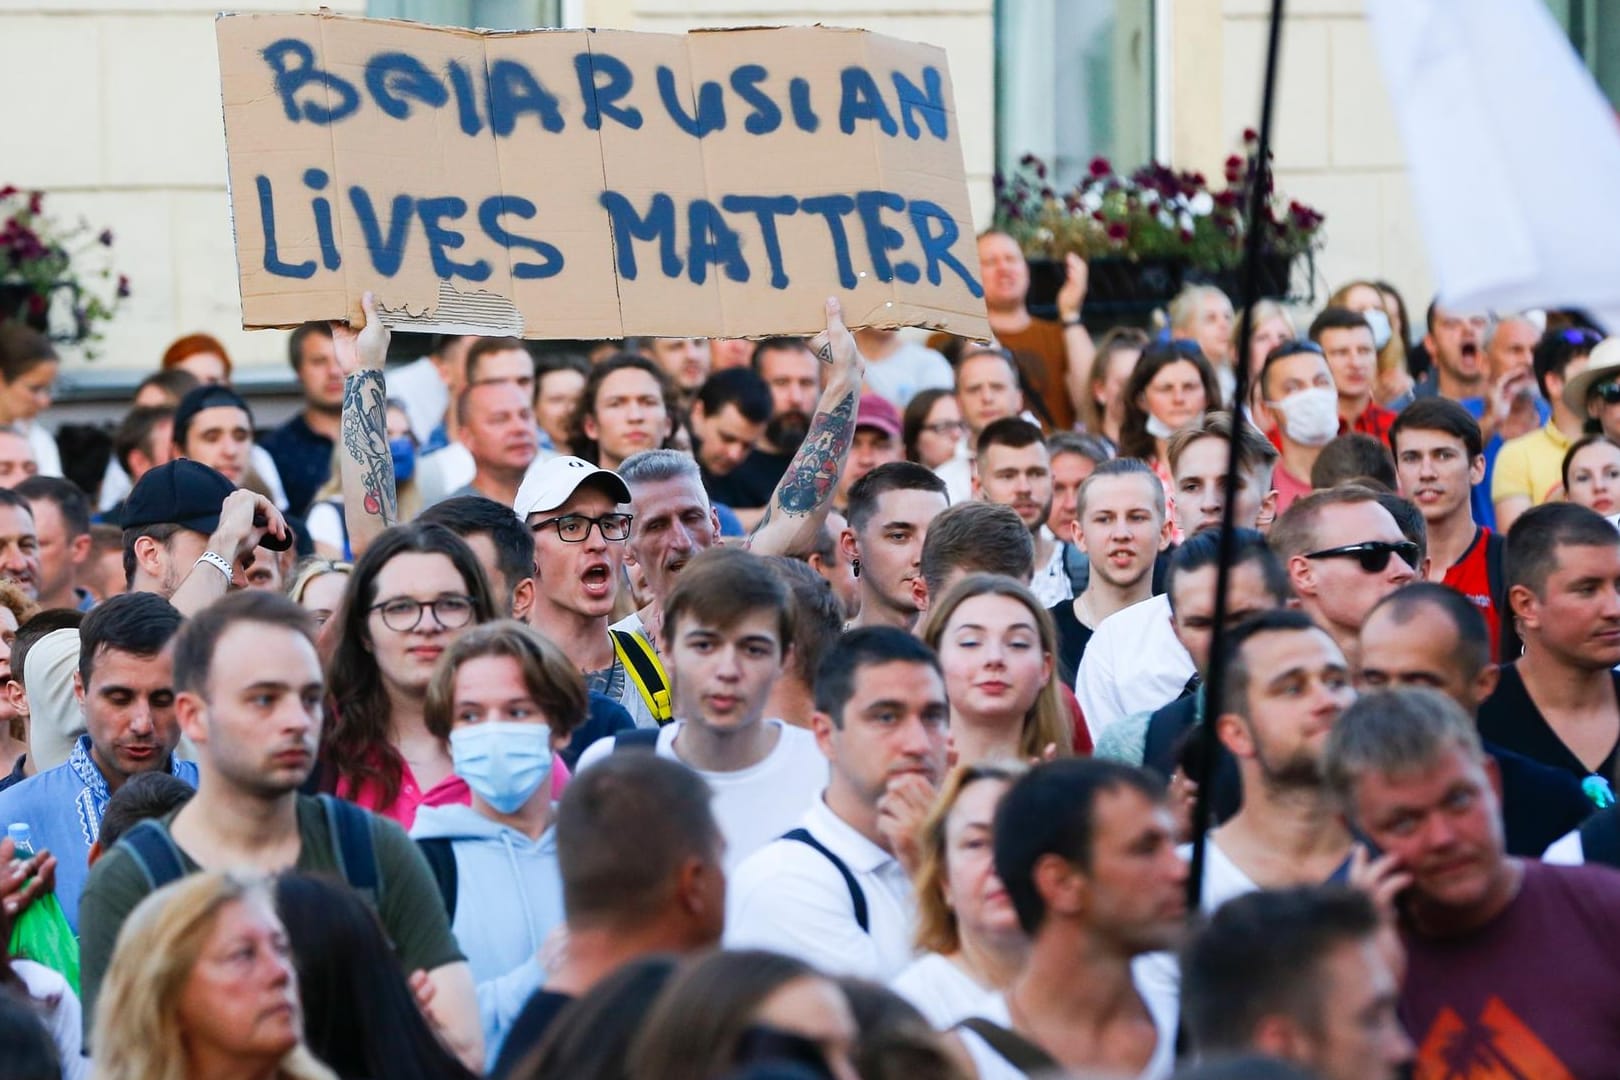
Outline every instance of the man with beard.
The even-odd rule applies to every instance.
[[[766,506],[808,430],[821,389],[821,364],[803,338],[779,337],[762,340],[753,348],[751,368],[769,388],[771,404],[763,435],[739,465],[723,475],[705,476],[706,486],[714,500],[731,507],[747,525],[752,525],[750,512]]]
[[[1354,842],[1321,778],[1321,749],[1341,713],[1356,699],[1348,663],[1333,638],[1298,610],[1278,609],[1264,612],[1233,629],[1226,641],[1224,698],[1214,727],[1217,738],[1237,760],[1243,798],[1236,814],[1209,835],[1201,897],[1204,910],[1213,911],[1229,898],[1258,889],[1322,883],[1343,873]]]
[[[175,813],[137,826],[97,860],[81,903],[82,984],[87,1027],[123,921],[147,895],[168,881],[201,870],[247,869],[270,873],[288,870],[342,875],[369,900],[421,997],[431,994],[433,1023],[441,1036],[473,1070],[481,1069],[483,1052],[472,976],[458,949],[430,869],[399,825],[336,799],[299,794],[313,766],[322,726],[325,689],[309,614],[280,594],[252,590],[236,593],[190,618],[173,644],[174,716],[199,753],[198,794]]]
[[[1613,945],[1620,932],[1620,878],[1607,868],[1552,866],[1506,855],[1498,803],[1499,775],[1482,748],[1473,721],[1457,703],[1435,690],[1405,689],[1367,695],[1346,711],[1326,741],[1324,772],[1338,810],[1385,855],[1372,874],[1379,896],[1390,896],[1407,963],[1398,1011],[1417,1049],[1414,1076],[1589,1078],[1613,1076],[1620,1053],[1620,970]]]
[[[764,434],[772,409],[771,391],[760,377],[747,368],[734,368],[711,375],[697,392],[692,404],[689,421],[693,444],[693,455],[701,465],[704,488],[715,502],[731,505],[716,492],[716,484],[737,470],[752,453]],[[755,508],[764,507],[763,500]]]
[[[1101,464],[1080,486],[1071,537],[1089,560],[1090,572],[1086,589],[1071,601],[1063,599],[1050,608],[1059,636],[1058,674],[1064,684],[1070,686],[1095,628],[1113,613],[1150,598],[1155,557],[1170,542],[1162,483],[1145,463],[1135,459],[1118,459]]]
[[[1017,417],[1008,417],[988,424],[978,438],[974,489],[979,500],[1013,508],[1029,531],[1035,546],[1035,570],[1030,590],[1048,608],[1073,598],[1064,564],[1062,547],[1046,526],[1052,503],[1052,478],[1049,454],[1039,427]]]

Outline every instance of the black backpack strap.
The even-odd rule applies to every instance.
[[[453,921],[455,916],[458,886],[458,872],[452,839],[446,837],[421,838],[415,841],[427,862],[436,882],[448,916]]]
[[[978,1035],[991,1049],[1016,1068],[1029,1075],[1055,1074],[1063,1071],[1055,1059],[1042,1048],[1018,1033],[989,1020],[978,1017],[971,1017],[958,1022],[955,1026]]]
[[[1615,808],[1609,808],[1589,816],[1579,827],[1584,859],[1586,863],[1620,867],[1620,815]]]
[[[614,736],[613,752],[636,749],[655,750],[660,731],[658,728],[645,728],[621,732]]]
[[[186,872],[180,853],[167,829],[158,820],[148,819],[139,822],[120,837],[116,846],[125,846],[143,872],[151,890],[155,891],[184,876]]]
[[[371,830],[371,815],[357,805],[324,792],[318,796],[323,806],[339,871],[348,884],[380,910],[382,896],[382,884],[378,868]]]
[[[649,711],[660,726],[669,722],[673,718],[670,692],[667,679],[657,656],[648,642],[639,634],[629,631],[609,629],[619,659],[626,665],[627,672],[647,706]]]
[[[825,857],[843,878],[849,891],[856,922],[863,933],[870,933],[868,907],[862,888],[845,862],[802,827],[786,832],[781,839],[805,844]]]

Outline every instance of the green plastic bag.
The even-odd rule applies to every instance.
[[[75,994],[79,994],[80,978],[80,963],[78,942],[54,893],[44,893],[20,912],[14,920],[9,946],[11,955],[28,959],[57,971],[65,977]],[[34,855],[29,826],[23,822],[8,825],[7,834],[15,846],[15,858],[25,859]]]

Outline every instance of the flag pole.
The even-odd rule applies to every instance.
[[[1259,129],[1248,202],[1241,280],[1243,306],[1237,336],[1234,368],[1235,384],[1219,541],[1219,553],[1208,676],[1204,684],[1203,737],[1197,749],[1199,774],[1192,826],[1192,845],[1188,884],[1189,919],[1196,919],[1201,909],[1213,782],[1218,745],[1213,726],[1220,714],[1225,678],[1222,662],[1234,543],[1235,511],[1239,472],[1239,432],[1249,388],[1249,345],[1253,330],[1253,307],[1258,297],[1264,214],[1271,187],[1270,146],[1285,0],[1272,0]]]

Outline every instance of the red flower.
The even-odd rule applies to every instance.
[[[1122,242],[1126,240],[1130,234],[1128,228],[1123,222],[1113,222],[1108,225],[1106,229],[1106,234],[1111,241]]]
[[[36,293],[29,296],[27,303],[27,310],[30,318],[39,318],[45,316],[48,305],[45,297]]]
[[[1243,159],[1234,154],[1229,156],[1224,163],[1224,173],[1226,181],[1230,184],[1238,182],[1242,177],[1244,166]]]
[[[1092,177],[1100,178],[1109,175],[1113,172],[1111,164],[1106,157],[1101,156],[1097,156],[1090,162],[1088,171]]]
[[[120,274],[118,279],[116,296],[119,298],[125,298],[129,296],[131,292],[128,276]]]
[[[1091,215],[1094,220],[1100,223],[1105,222],[1106,218],[1104,214],[1101,210],[1095,210]]]
[[[9,184],[0,189],[0,199],[10,198],[18,193],[18,188]]]
[[[30,194],[28,202],[28,207],[30,214],[37,215],[41,213],[44,193],[40,191],[35,191]]]
[[[1257,143],[1259,138],[1258,134],[1253,128],[1245,128],[1241,137],[1245,143]]]

